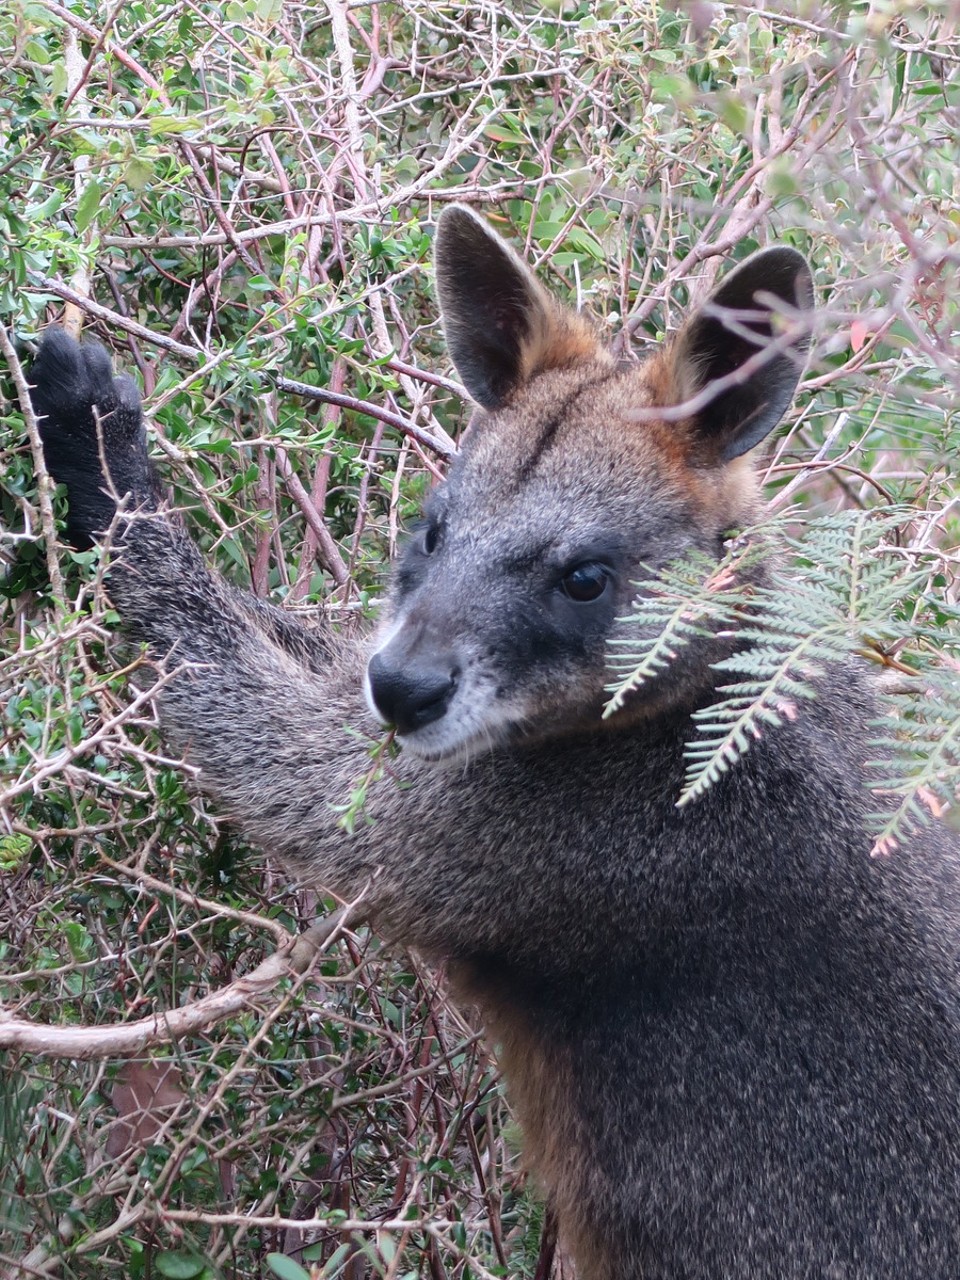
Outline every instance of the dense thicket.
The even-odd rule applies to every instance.
[[[132,1059],[96,1034],[221,995],[328,908],[240,843],[163,749],[148,701],[130,681],[131,652],[114,640],[96,553],[74,554],[53,540],[61,499],[47,492],[19,403],[15,369],[49,318],[98,334],[144,385],[162,474],[211,558],[233,579],[299,613],[325,609],[349,628],[374,609],[387,559],[453,447],[466,415],[443,353],[428,276],[433,219],[444,202],[466,200],[524,247],[552,289],[591,312],[624,354],[642,356],[712,284],[722,263],[776,239],[802,249],[814,264],[822,322],[798,409],[767,462],[772,512],[788,538],[803,532],[808,582],[823,588],[788,611],[780,642],[789,653],[824,619],[825,649],[857,647],[892,671],[903,700],[885,730],[898,741],[895,818],[877,833],[882,854],[909,825],[953,796],[959,702],[949,640],[955,590],[958,346],[960,15],[953,1],[719,4],[330,0],[314,7],[282,0],[122,2],[11,0],[0,11],[0,337],[6,362],[0,443],[0,1054],[0,1275],[246,1277],[567,1275],[523,1172],[492,1060],[435,975],[362,935],[340,933],[299,976],[266,975],[257,1004],[217,1009],[190,1035],[168,1044],[162,1025]],[[731,722],[746,742],[770,682],[748,671],[755,691],[703,736],[722,756]],[[705,599],[701,576],[680,573],[664,592],[661,622],[687,616],[675,601]],[[375,760],[344,805],[344,829],[359,820]],[[634,679],[649,653],[622,657],[621,676]],[[79,1037],[62,1045],[44,1025]]]

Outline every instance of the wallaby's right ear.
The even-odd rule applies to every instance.
[[[444,211],[438,222],[435,255],[437,288],[446,340],[451,358],[471,398],[488,411],[499,408],[516,388],[543,369],[564,367],[599,355],[599,346],[588,324],[575,314],[562,309],[508,244],[468,207],[454,204]]]

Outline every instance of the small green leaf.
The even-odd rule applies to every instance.
[[[796,195],[800,189],[797,175],[788,161],[784,160],[775,163],[770,167],[768,187],[770,194],[776,197],[787,197]]]
[[[177,1252],[165,1252],[158,1255],[155,1260],[156,1271],[170,1280],[194,1280],[203,1273],[207,1266],[206,1260],[190,1254]]]
[[[75,219],[77,230],[81,232],[85,231],[95,217],[99,209],[102,195],[102,186],[98,180],[94,179],[88,183],[79,200]]]
[[[171,114],[159,114],[151,117],[149,123],[149,133],[154,136],[185,133],[193,127],[193,122],[189,119]]]
[[[42,66],[46,66],[50,61],[50,55],[46,48],[40,41],[31,39],[27,41],[23,47],[22,52],[23,57]]]
[[[729,94],[719,94],[718,111],[719,117],[731,132],[737,135],[742,135],[746,132],[748,121],[748,109],[742,98]]]
[[[310,1275],[302,1266],[287,1256],[277,1253],[269,1253],[266,1258],[266,1262],[275,1275],[282,1280],[310,1280]]]
[[[141,156],[133,156],[126,166],[124,173],[124,179],[127,185],[134,190],[141,191],[147,186],[154,174],[154,165],[148,160]]]
[[[58,97],[62,96],[67,92],[68,84],[68,78],[66,66],[63,61],[55,61],[52,66],[49,73],[50,77],[50,90],[53,96]]]
[[[32,837],[26,834],[7,834],[0,837],[0,870],[10,871],[16,869],[20,864],[30,853],[34,845]]]
[[[601,243],[591,234],[580,227],[571,227],[567,235],[567,241],[578,249],[600,262],[605,261],[605,254]]]
[[[504,145],[515,146],[523,144],[526,140],[523,128],[520,121],[512,115],[505,114],[500,116],[498,120],[488,124],[484,130],[484,135],[489,138]]]
[[[63,202],[63,194],[59,191],[53,191],[42,203],[33,207],[29,211],[30,220],[35,223],[48,218],[52,218],[59,210]]]

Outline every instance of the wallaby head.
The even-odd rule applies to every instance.
[[[431,494],[421,528],[402,556],[367,675],[368,700],[382,719],[395,725],[406,748],[425,758],[457,757],[509,740],[599,726],[604,697],[606,649],[612,635],[628,635],[622,622],[639,579],[693,547],[720,556],[724,533],[750,516],[757,488],[747,453],[776,426],[790,402],[803,366],[812,296],[811,273],[800,253],[783,247],[758,252],[734,270],[665,348],[643,364],[617,365],[583,318],[559,306],[510,247],[466,207],[454,206],[442,215],[437,233],[436,274],[445,335],[455,366],[478,408],[448,481]],[[623,719],[689,694],[689,681],[674,676],[670,688],[643,689]]]

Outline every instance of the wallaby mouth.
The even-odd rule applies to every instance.
[[[516,699],[504,699],[493,674],[470,653],[462,652],[437,640],[428,641],[415,629],[400,625],[369,658],[364,681],[366,700],[372,712],[383,723],[396,729],[398,742],[410,753],[426,760],[462,759],[484,753],[512,738],[526,718],[525,710]]]

